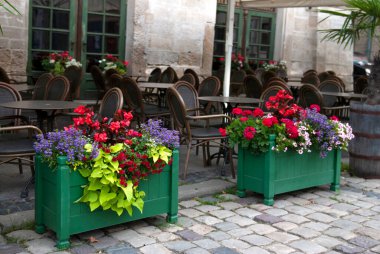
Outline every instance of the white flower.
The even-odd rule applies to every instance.
[[[55,60],[54,59],[50,59],[49,63],[54,64],[55,62]]]

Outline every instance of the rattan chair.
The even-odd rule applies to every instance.
[[[118,109],[119,110],[122,109],[124,102],[123,93],[121,89],[117,87],[112,87],[114,88],[109,89],[104,96],[101,101],[98,113],[97,113],[100,118],[104,118],[105,117],[109,118],[113,118]]]
[[[289,89],[289,88],[285,81],[280,78],[276,77],[274,77],[269,80],[271,81],[269,81],[264,85],[263,86],[263,90],[264,90],[271,86],[275,85],[280,86],[287,90]]]
[[[285,88],[281,86],[275,85],[271,85],[273,86],[269,86],[267,89],[263,90],[262,94],[261,94],[260,98],[263,102],[260,103],[259,107],[264,111],[268,112],[272,112],[274,110],[270,110],[266,109],[265,104],[266,100],[267,102],[271,96],[275,96],[280,90],[284,90],[291,95],[292,93],[290,89],[286,87]]]
[[[322,72],[318,74],[319,81],[322,83],[324,81],[328,79],[331,75],[331,74],[325,71],[326,72]]]
[[[68,98],[70,100],[78,99],[80,96],[80,87],[82,80],[83,75],[82,68],[77,66],[70,66],[66,68],[63,75],[69,80],[70,86]]]
[[[221,88],[220,81],[217,77],[214,76],[210,76],[203,80],[200,84],[198,90],[198,95],[199,97],[204,96],[214,96],[218,95]],[[200,107],[202,108],[202,112],[205,114],[210,114],[210,113],[212,106],[212,102],[202,101],[200,101]]]
[[[191,128],[189,120],[202,120],[221,119],[225,119],[229,120],[228,116],[222,114],[218,115],[193,116],[189,115],[186,109],[185,103],[177,90],[172,87],[167,90],[167,98],[171,114],[174,117],[175,125],[180,132],[182,138],[186,141],[187,145],[187,149],[185,162],[185,166],[183,174],[183,179],[186,179],[190,154],[191,149],[195,147],[202,146],[206,145],[210,143],[215,143],[219,146],[221,146],[228,151],[229,158],[232,177],[235,178],[235,173],[233,165],[232,154],[232,150],[227,144],[226,140],[228,137],[220,135],[218,128],[213,127],[195,128]],[[206,165],[210,157],[208,153],[206,156],[206,151],[204,148],[203,153],[203,161]]]
[[[298,104],[303,107],[306,108],[311,106],[309,105],[315,104],[320,106],[321,110],[323,110],[323,97],[318,88],[311,84],[304,84],[299,90]]]
[[[178,79],[177,75],[173,68],[169,67],[162,72],[160,82],[163,83],[174,83],[179,80]]]
[[[107,83],[107,91],[112,88],[115,87],[119,87],[120,85],[120,83],[123,77],[119,74],[117,73],[112,74],[109,78],[108,76]]]
[[[66,100],[68,97],[70,87],[70,83],[68,79],[64,76],[60,75],[54,77],[48,82],[44,98],[46,100]]]
[[[283,69],[277,69],[275,72],[277,77],[278,77],[284,80],[284,81],[287,80],[287,71]]]
[[[185,74],[178,80],[182,81],[186,81],[187,82],[195,87],[196,83],[196,81],[193,75],[194,74],[187,73],[189,74]]]
[[[53,74],[49,73],[44,73],[38,78],[35,84],[35,87],[34,87],[32,99],[35,100],[42,100],[45,98],[46,90],[47,85],[50,80],[54,77]]]
[[[276,73],[272,71],[266,71],[262,73],[261,76],[261,82],[263,85],[264,87],[265,85],[272,77],[276,77]]]
[[[184,73],[185,74],[189,74],[193,75],[193,76],[195,80],[195,85],[194,85],[196,90],[198,89],[200,82],[198,74],[192,69],[189,68],[185,70]]]
[[[258,78],[257,78],[253,75],[247,75],[244,80],[244,83],[243,81],[246,97],[255,98],[260,98],[263,88],[261,83]]]
[[[315,86],[316,87],[318,87],[320,83],[319,79],[317,75],[318,74],[313,73],[309,73],[305,75],[301,78],[301,82],[304,83],[311,84]]]
[[[316,74],[317,74],[317,71],[314,69],[310,69],[306,71],[303,73],[303,76],[305,76],[311,73]]]
[[[103,97],[106,91],[106,88],[105,79],[102,72],[98,66],[94,65],[90,67],[90,72],[97,91],[97,100],[96,104],[98,104],[99,100]]]
[[[362,76],[358,78],[357,78],[354,84],[354,93],[362,93],[364,89],[368,87],[369,83],[368,82],[368,78],[366,76]]]
[[[346,119],[348,118],[349,110],[349,106],[347,102],[340,98],[336,96],[327,95],[323,95],[323,105],[325,108],[325,113],[329,115],[335,115],[341,118],[345,118]],[[343,92],[343,89],[341,85],[337,82],[335,80],[327,79],[319,85],[318,89],[322,92]]]
[[[244,88],[243,83],[246,76],[247,76],[245,71],[243,70],[235,70],[231,72],[231,79],[230,94],[234,96],[237,96],[244,92]]]

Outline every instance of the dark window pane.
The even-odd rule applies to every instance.
[[[54,10],[53,13],[53,28],[64,29],[69,29],[69,13],[68,11]]]
[[[106,3],[105,9],[107,13],[119,14],[120,12],[120,0],[107,0]]]
[[[33,0],[33,5],[44,6],[50,6],[50,0]]]
[[[53,7],[65,9],[70,9],[70,0],[53,0]]]
[[[117,34],[119,33],[119,29],[120,19],[119,17],[111,16],[106,16],[106,33]]]
[[[259,41],[259,32],[253,31],[250,32],[250,36],[249,40],[250,38],[249,44],[257,44]]]
[[[269,18],[262,18],[262,29],[265,30],[271,30],[271,19]]]
[[[52,35],[52,49],[55,50],[64,51],[69,50],[69,34],[67,33],[53,32]]]
[[[216,27],[215,30],[215,40],[225,40],[225,28],[223,27]]]
[[[236,51],[237,52],[241,52],[238,50],[238,44],[237,43],[233,43],[233,47],[232,51],[236,53],[234,54],[237,55]]]
[[[118,52],[118,37],[105,37],[105,49],[106,53],[115,54],[119,53]]]
[[[44,70],[42,66],[42,60],[47,57],[48,57],[49,53],[47,52],[32,52],[32,69],[35,70]]]
[[[252,17],[251,20],[251,29],[259,29],[259,24],[260,18],[258,17]]]
[[[33,8],[32,21],[32,26],[35,27],[49,28],[50,26],[50,10],[37,8]]]
[[[89,35],[87,38],[87,52],[94,53],[101,53],[102,51],[102,36],[100,35]]]
[[[215,42],[214,45],[214,55],[218,55],[220,56],[224,55],[224,43],[222,42]]]
[[[239,32],[238,28],[234,28],[233,31],[234,35],[233,36],[233,42],[236,43],[238,42],[238,32]]]
[[[88,31],[91,32],[97,32],[102,33],[103,31],[103,16],[101,15],[92,14],[88,14]]]
[[[234,27],[238,27],[240,22],[239,17],[241,16],[239,14],[235,13],[234,18]]]
[[[256,58],[258,57],[258,46],[250,46],[249,49],[248,54],[249,52],[249,57]]]
[[[226,12],[217,12],[216,20],[216,24],[219,25],[226,25],[226,20],[227,16]]]
[[[270,33],[268,32],[262,32],[261,37],[261,44],[270,44]]]
[[[259,58],[268,59],[269,57],[269,47],[265,46],[261,46],[259,52]]]
[[[91,0],[91,3],[88,4],[88,11],[91,12],[103,12],[104,8],[103,3],[104,5],[104,0]]]
[[[87,55],[87,63],[86,72],[90,72],[90,68],[94,65],[99,65],[99,61],[102,57],[99,55]]]
[[[35,49],[49,49],[50,36],[49,31],[35,30],[33,30],[32,35],[32,48]]]

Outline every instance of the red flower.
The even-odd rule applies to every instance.
[[[263,110],[259,108],[255,108],[255,110],[253,112],[253,116],[256,117],[262,117],[264,114]]]
[[[126,61],[123,61],[124,66],[128,66],[129,62],[125,60]]]
[[[227,136],[227,133],[225,128],[219,128],[219,131],[222,136]]]
[[[246,117],[241,117],[239,120],[242,122],[245,122],[249,119]]]
[[[309,108],[316,111],[316,112],[320,112],[320,106],[316,104],[312,104],[312,106],[311,104]]]
[[[334,116],[332,116],[331,115],[330,120],[336,121],[339,121],[338,117]]]
[[[118,132],[118,131],[120,128],[120,122],[116,121],[117,122],[111,122],[109,126],[110,130],[113,132]]]
[[[82,115],[83,115],[88,112],[88,110],[85,106],[82,105],[78,106],[78,107],[74,109],[74,112],[79,114]]]
[[[267,117],[269,118],[264,118],[262,122],[263,122],[263,125],[269,128],[273,126],[274,124],[278,124],[278,119],[275,117]]]
[[[224,57],[220,57],[219,60],[220,62],[224,62],[225,60],[225,58]]]
[[[103,133],[95,133],[94,138],[95,141],[100,142],[106,142],[108,138],[107,139],[107,135],[104,131]]]
[[[241,115],[243,111],[242,110],[241,108],[235,108],[232,110],[232,114],[237,115]]]
[[[243,135],[245,139],[249,140],[253,139],[256,133],[256,129],[255,128],[251,126],[247,126],[244,130]]]
[[[85,119],[82,117],[78,117],[80,118],[73,118],[74,124],[74,126],[79,126],[84,124],[85,123]]]
[[[247,116],[252,115],[252,111],[250,110],[243,110],[242,114],[243,116]]]

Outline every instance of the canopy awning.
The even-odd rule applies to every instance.
[[[244,7],[251,8],[255,7],[257,8],[261,7],[262,9],[263,7],[270,8],[279,8],[300,7],[317,7],[338,6],[342,6],[347,5],[341,0],[240,0],[240,1]]]

